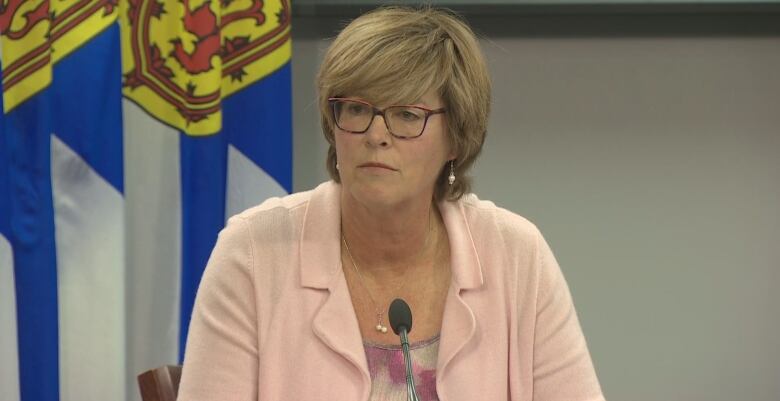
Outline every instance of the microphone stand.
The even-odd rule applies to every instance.
[[[411,362],[411,358],[409,354],[409,346],[407,332],[406,328],[402,327],[400,331],[400,335],[403,355],[405,363],[406,376],[407,392],[407,401],[419,401],[419,397],[416,392],[416,387],[414,382],[412,366]]]
[[[392,328],[395,333],[400,336],[400,340],[405,364],[405,369],[407,389],[407,401],[419,401],[419,399],[414,382],[411,358],[409,352],[408,332],[412,330],[412,316],[411,311],[407,303],[403,299],[397,298],[391,304],[388,313],[388,317]]]

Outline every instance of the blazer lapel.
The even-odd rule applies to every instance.
[[[313,191],[305,214],[300,246],[301,270],[301,286],[327,292],[328,296],[313,318],[312,327],[315,336],[331,349],[342,356],[351,363],[360,371],[363,384],[364,400],[370,395],[370,377],[359,327],[341,265],[340,248],[340,188],[336,183],[328,182],[319,186]]]
[[[437,363],[437,384],[438,390],[444,388],[440,384],[446,376],[448,365],[463,348],[474,336],[477,322],[471,308],[463,297],[464,292],[481,287],[483,283],[482,271],[477,252],[460,202],[445,202],[439,204],[440,211],[446,228],[450,243],[450,258],[452,278],[451,285],[446,298],[442,324],[439,352]]]
[[[334,281],[334,286],[329,289],[330,293],[325,302],[315,316],[312,325],[314,333],[321,341],[335,352],[341,355],[354,365],[361,373],[366,390],[370,390],[370,377],[366,358],[357,320],[355,315],[347,286],[343,278]]]

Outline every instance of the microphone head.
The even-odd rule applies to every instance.
[[[407,333],[411,332],[412,326],[412,314],[408,305],[404,300],[397,298],[390,304],[388,315],[389,321],[393,330],[396,335],[400,335],[402,327],[406,329]]]

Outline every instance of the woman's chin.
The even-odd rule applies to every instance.
[[[400,203],[402,197],[401,191],[397,190],[396,186],[386,182],[363,182],[353,184],[349,190],[355,200],[364,205],[370,208],[377,207],[383,208],[390,207]]]

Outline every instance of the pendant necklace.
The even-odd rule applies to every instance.
[[[371,290],[369,289],[351,252],[342,228],[342,239],[348,256],[353,266],[355,272],[361,285],[365,290],[374,307],[377,323],[374,329],[378,332],[387,333],[389,329],[383,323],[384,312],[378,307],[378,302],[375,300]],[[407,267],[407,270],[403,273],[401,283],[398,288],[394,292],[394,294],[398,294],[403,288],[406,282],[406,277],[411,269],[411,267]],[[420,253],[421,256],[426,248],[429,240],[432,228],[429,217],[429,224],[428,231],[426,238]]]

